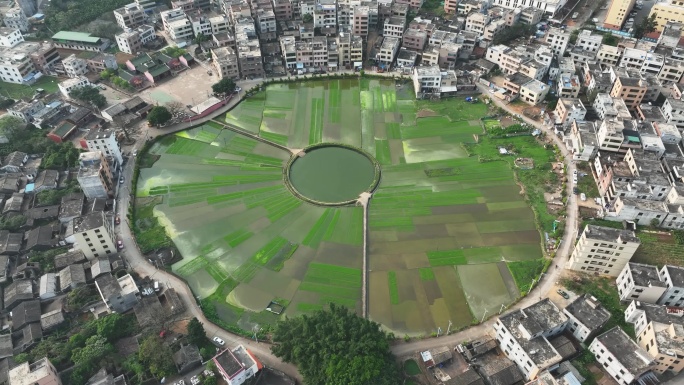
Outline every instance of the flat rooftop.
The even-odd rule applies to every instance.
[[[615,356],[622,365],[633,375],[637,377],[649,369],[652,359],[649,354],[640,347],[620,328],[617,326],[603,334],[595,338],[602,343],[611,354]]]
[[[601,305],[599,301],[592,297],[585,294],[585,295],[579,297],[568,305],[564,310],[575,318],[584,325],[591,330],[597,330],[603,326],[610,318],[611,314]]]
[[[588,239],[592,239],[601,240],[612,242],[617,242],[619,238],[622,242],[640,243],[639,239],[633,231],[629,230],[610,228],[601,226],[591,225],[587,225],[584,231]]]
[[[635,285],[645,287],[649,286],[666,287],[666,284],[660,280],[659,274],[656,266],[634,263],[630,262],[629,266],[633,280]]]

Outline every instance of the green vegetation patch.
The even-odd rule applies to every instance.
[[[550,260],[540,259],[534,260],[512,262],[506,263],[509,269],[521,294],[526,295],[530,290],[532,285],[540,276],[544,269],[550,262]]]
[[[431,281],[435,280],[434,272],[433,272],[431,268],[420,268],[419,271],[420,276],[421,280],[426,281]]]
[[[399,304],[399,294],[398,290],[396,272],[392,271],[387,272],[388,277],[388,281],[390,297],[390,300],[393,305],[395,305]]]
[[[415,360],[411,359],[404,361],[404,372],[408,375],[414,376],[415,375],[420,375],[421,371],[419,366]]]
[[[463,265],[467,264],[467,259],[463,250],[447,250],[443,251],[431,251],[427,253],[429,262],[431,266],[435,267],[439,266],[456,265]]]

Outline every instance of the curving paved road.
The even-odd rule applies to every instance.
[[[187,311],[202,322],[209,337],[219,336],[231,346],[243,344],[258,356],[265,365],[279,370],[302,383],[302,378],[294,365],[285,363],[271,353],[269,345],[231,334],[209,321],[198,306],[189,287],[183,281],[164,271],[158,270],[147,261],[138,248],[127,220],[122,220],[117,232],[125,245],[126,257],[130,267],[143,277],[147,276],[175,289],[184,303]],[[551,267],[531,293],[509,309],[518,309],[526,307],[534,303],[551,289],[558,277],[569,256],[577,234],[577,206],[576,197],[572,192],[572,185],[568,183],[568,202],[565,232],[553,263],[557,267]],[[454,345],[465,341],[472,340],[490,332],[495,321],[495,316],[481,324],[444,337],[419,340],[407,343],[396,343],[391,350],[397,357],[445,345]],[[130,160],[124,169],[125,184],[119,186],[117,193],[117,209],[121,219],[125,219],[130,202],[130,183],[133,175],[134,161]],[[561,150],[569,175],[576,169],[571,156],[559,138],[547,127],[529,118],[521,116],[525,122],[546,132],[554,141]],[[139,149],[147,138],[152,138],[180,131],[198,124],[199,120],[162,129],[147,128],[147,134],[134,145],[134,149]],[[515,114],[506,104],[491,95],[486,87],[478,85],[483,94],[488,94],[495,104],[510,113]],[[201,121],[212,119],[234,106],[241,99],[236,97],[224,107]],[[261,83],[262,80],[238,82],[244,90]]]
[[[578,221],[577,197],[572,192],[572,185],[568,182],[567,189],[568,195],[566,225],[564,234],[551,267],[542,277],[539,284],[525,297],[510,307],[508,311],[527,307],[538,301],[550,291],[561,273],[571,253],[577,233]],[[392,351],[398,358],[418,351],[422,351],[447,345],[455,345],[465,341],[470,341],[489,333],[493,330],[493,326],[497,317],[493,317],[483,323],[460,332],[454,333],[444,337],[425,339],[407,343],[399,342],[392,347]],[[562,153],[568,174],[571,175],[576,168],[571,155],[562,142],[549,127],[544,127],[543,124],[521,115],[522,119],[527,123],[546,132],[547,136],[552,138]],[[478,85],[483,94],[488,95],[495,104],[513,115],[518,114],[502,101],[492,95],[486,87]]]

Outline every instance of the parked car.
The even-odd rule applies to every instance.
[[[122,175],[119,180],[119,183],[122,184],[124,183],[124,178]]]
[[[580,194],[579,193],[579,189],[577,187],[573,187],[573,193],[576,195]]]
[[[225,345],[225,341],[220,338],[216,336],[216,337],[213,338],[213,341],[220,346],[224,346]]]
[[[124,244],[123,244],[122,240],[117,240],[117,248],[118,250],[122,250],[124,248]]]
[[[116,215],[115,220],[115,224],[118,224],[116,225],[120,224],[120,216],[118,215]]]
[[[571,297],[563,290],[558,288],[557,293],[565,299],[569,299]]]

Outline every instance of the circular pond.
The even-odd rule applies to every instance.
[[[323,144],[306,148],[300,155],[294,156],[286,169],[286,181],[295,195],[311,203],[325,205],[340,205],[352,203],[358,198],[361,193],[374,190],[379,179],[379,168],[373,158],[361,150],[347,146],[331,144]]]

